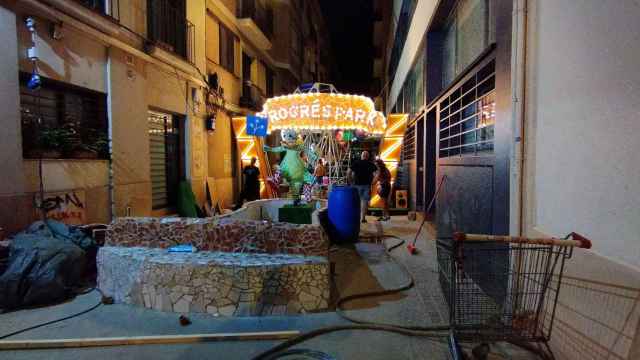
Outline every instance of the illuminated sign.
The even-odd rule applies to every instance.
[[[361,129],[373,134],[383,134],[387,125],[384,115],[376,110],[373,101],[369,98],[364,96],[330,93],[305,93],[287,95],[268,99],[265,103],[262,112],[258,116],[269,117],[269,132],[279,129],[301,129],[322,130],[345,129]]]

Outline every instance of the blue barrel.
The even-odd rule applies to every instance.
[[[360,201],[358,192],[355,187],[345,186],[336,186],[334,185],[329,195],[328,214],[329,225],[331,229],[330,234],[335,242],[357,242],[360,229]]]

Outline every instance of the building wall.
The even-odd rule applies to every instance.
[[[146,36],[147,32],[147,0],[122,0],[120,4],[119,24],[124,26],[130,29],[134,32],[143,36]]]
[[[2,129],[0,133],[0,166],[2,170],[0,174],[0,221],[0,227],[4,229],[4,235],[18,230],[29,224],[32,200],[31,196],[25,193],[25,186],[22,157],[21,128],[19,105],[18,54],[18,46],[16,34],[17,28],[16,14],[3,6],[0,6],[0,41],[4,46],[4,50],[0,52],[0,107],[3,111],[3,115],[0,119],[0,125]]]
[[[417,57],[424,35],[433,16],[439,1],[435,0],[420,0],[417,4],[414,15],[412,19],[405,43],[401,53],[400,61],[393,79],[389,85],[389,94],[387,100],[387,109],[391,109],[395,103],[413,63],[413,60]],[[401,1],[395,1],[393,14],[399,14],[400,11]],[[392,24],[392,29],[395,33],[395,28]]]
[[[151,207],[151,188],[149,158],[149,143],[147,119],[148,115],[147,84],[147,65],[139,59],[133,58],[133,65],[127,65],[127,53],[112,47],[109,51],[109,83],[110,133],[112,144],[112,157],[114,216],[123,216],[127,215],[136,216],[150,215]]]
[[[54,40],[49,33],[51,20],[34,11],[38,22],[36,44],[39,57],[39,70],[42,76],[108,94],[108,110],[113,152],[113,210],[115,216],[132,215],[151,215],[151,189],[149,168],[148,109],[155,109],[188,116],[184,138],[186,145],[187,176],[191,181],[197,200],[204,201],[204,183],[207,171],[203,104],[198,109],[192,106],[190,89],[194,89],[202,96],[202,88],[186,80],[182,72],[169,65],[159,65],[162,61],[153,62],[114,47],[107,48],[104,43],[66,23],[62,24],[63,36],[62,40]],[[92,222],[109,222],[112,205],[109,185],[108,161],[58,160],[44,162],[45,191],[87,189],[87,221]],[[205,0],[188,0],[186,18],[196,26],[195,39],[195,64],[204,70],[206,66],[204,21],[205,17]],[[13,31],[4,31],[7,42],[16,42],[17,65],[21,71],[31,72],[31,62],[26,59],[26,50],[31,44],[30,34],[24,25],[23,18],[29,10],[15,15]],[[146,0],[136,0],[120,4],[120,23],[136,33],[141,39],[146,33]],[[37,174],[33,162],[25,161],[17,172],[24,180],[26,194],[21,195],[29,213],[33,213],[33,191],[37,190]],[[22,162],[20,145],[15,141],[9,156]],[[2,61],[4,66],[12,61]],[[17,96],[18,86],[14,90]]]
[[[0,162],[8,171],[0,175],[0,197],[17,210],[5,213],[0,209],[0,227],[11,228],[10,232],[21,229],[33,219],[33,192],[38,189],[37,163],[22,160],[20,129],[18,71],[32,71],[31,63],[25,56],[30,43],[30,35],[22,21],[26,13],[35,15],[38,21],[36,45],[39,52],[39,69],[42,76],[107,94],[110,139],[112,143],[112,161],[66,160],[44,161],[44,183],[47,191],[83,189],[87,192],[87,217],[89,222],[108,222],[112,213],[116,216],[131,215],[137,216],[162,215],[151,210],[151,190],[149,156],[148,111],[152,109],[185,116],[186,175],[200,205],[205,201],[205,184],[207,177],[213,177],[226,205],[230,206],[236,200],[238,187],[236,145],[233,140],[229,113],[219,110],[215,132],[204,131],[206,112],[202,77],[214,72],[218,73],[227,108],[237,114],[249,111],[238,106],[242,88],[241,54],[244,49],[254,57],[252,78],[262,93],[266,93],[266,66],[275,71],[275,92],[291,92],[298,82],[286,63],[274,63],[274,54],[288,55],[291,11],[288,2],[274,2],[275,27],[283,32],[273,37],[273,51],[258,50],[238,32],[235,15],[236,0],[188,0],[186,16],[195,27],[194,68],[174,55],[158,49],[145,54],[144,41],[147,36],[147,0],[120,1],[118,23],[88,18],[96,15],[79,5],[75,5],[86,17],[75,14],[71,19],[62,21],[63,38],[55,41],[50,34],[50,25],[64,16],[65,6],[55,10],[43,1],[42,6],[50,10],[42,11],[23,5],[19,9],[2,7],[2,33],[0,37],[10,50],[2,53],[2,83],[0,87],[3,108],[9,109],[2,121],[4,130],[0,136]],[[236,61],[232,72],[219,66],[219,25],[221,21],[239,37],[234,44]],[[21,222],[16,220],[15,211],[26,214]],[[287,9],[285,17],[279,16],[278,8]],[[197,94],[201,103],[193,103],[192,94]]]
[[[577,278],[575,285],[562,288],[554,346],[565,358],[580,359],[603,358],[608,355],[613,359],[636,359],[640,354],[640,303],[640,168],[637,154],[640,147],[638,110],[640,106],[640,73],[638,67],[640,28],[638,4],[631,0],[623,0],[611,2],[558,0],[554,1],[529,1],[528,14],[525,153],[525,229],[527,233],[562,236],[575,230],[593,240],[593,251],[580,251],[568,262],[567,273]]]
[[[106,62],[106,50],[105,46],[88,37],[72,27],[62,26],[63,39],[55,41],[50,35],[49,22],[37,20],[36,27],[37,33],[35,44],[39,55],[38,70],[42,76],[104,93],[106,92],[106,78],[105,74]],[[31,36],[22,19],[28,14],[20,13],[17,26],[18,34],[18,50],[20,71],[32,72],[32,62],[27,58],[27,49],[32,46]]]
[[[8,92],[1,97],[7,102],[3,107],[9,114],[14,113],[15,118],[11,116],[6,117],[4,121],[17,121],[13,126],[7,126],[8,131],[2,133],[11,136],[11,140],[1,141],[1,152],[12,159],[13,165],[18,165],[10,172],[15,179],[10,179],[4,173],[0,181],[5,189],[14,187],[12,196],[4,204],[7,210],[12,209],[12,213],[0,214],[0,225],[6,229],[8,234],[20,230],[38,217],[34,204],[35,195],[39,190],[39,177],[36,161],[23,160],[20,130],[18,71],[32,72],[32,63],[27,58],[27,50],[32,44],[31,37],[24,23],[27,13],[14,13],[5,8],[1,9],[14,15],[14,19],[1,22],[6,26],[12,28],[3,30],[3,43],[7,45],[4,54],[6,58],[1,60],[4,75],[8,78],[2,81]],[[49,22],[37,17],[35,44],[39,55],[38,70],[42,76],[101,92],[106,92],[106,50],[105,46],[86,37],[72,27],[63,28],[63,38],[55,41],[49,34]],[[80,190],[85,193],[86,222],[110,222],[110,200],[108,184],[108,162],[101,160],[43,160],[43,180],[45,192]],[[15,76],[16,82],[9,80]]]

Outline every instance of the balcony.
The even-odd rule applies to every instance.
[[[250,81],[244,81],[243,83],[242,94],[240,98],[239,103],[240,107],[249,109],[255,111],[260,111],[264,100],[261,90],[254,84]]]
[[[194,65],[195,43],[195,28],[193,24],[186,19],[184,1],[155,0],[147,2],[148,12],[148,40],[155,46],[164,50],[175,54]]]
[[[238,0],[236,15],[238,19],[238,27],[241,33],[251,41],[254,45],[263,50],[269,50],[272,46],[270,39],[273,34],[273,11],[264,1],[258,0]]]

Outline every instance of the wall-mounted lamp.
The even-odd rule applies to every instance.
[[[32,74],[26,86],[31,90],[36,90],[40,88],[42,84],[42,80],[38,72],[37,68],[38,54],[35,42],[36,36],[36,20],[32,17],[27,17],[25,20],[25,24],[28,30],[31,34],[32,41],[33,45],[27,49],[27,58],[33,63]]]
[[[215,131],[216,123],[216,119],[217,115],[216,113],[212,113],[206,118],[205,123],[205,127],[208,133]]]

